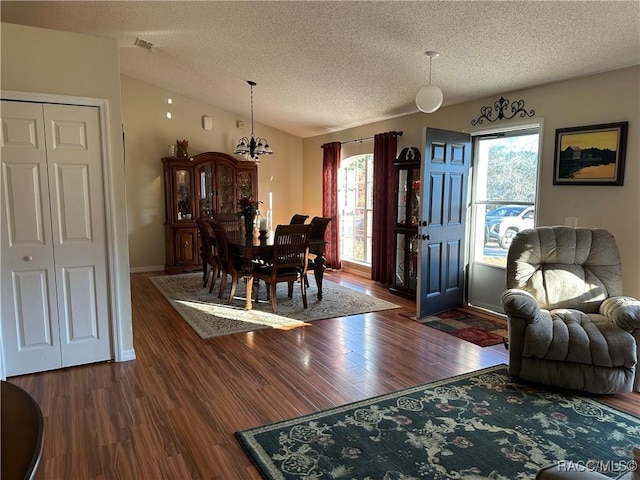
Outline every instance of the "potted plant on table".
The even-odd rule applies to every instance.
[[[237,203],[240,209],[238,212],[238,216],[244,218],[245,232],[245,237],[252,237],[256,218],[259,214],[259,204],[264,203],[255,199],[254,200],[254,195],[251,189],[248,185],[243,184],[239,186],[240,196]]]

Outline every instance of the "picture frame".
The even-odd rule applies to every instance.
[[[603,185],[622,186],[624,178],[624,168],[628,127],[628,122],[613,123],[556,129],[553,185]]]

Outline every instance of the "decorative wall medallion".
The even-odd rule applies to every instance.
[[[486,120],[490,122],[494,122],[498,120],[507,119],[511,119],[518,115],[522,118],[527,117],[532,117],[536,114],[533,109],[528,112],[524,109],[525,100],[519,100],[509,103],[509,100],[501,96],[492,106],[484,106],[480,108],[481,115],[477,118],[472,120],[471,123],[473,126],[481,124]],[[511,114],[509,115],[505,114],[505,110],[510,107]]]

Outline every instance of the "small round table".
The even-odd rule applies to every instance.
[[[34,478],[41,457],[43,445],[43,419],[40,407],[30,395],[20,388],[6,381],[0,381],[1,427],[1,479],[30,479]]]

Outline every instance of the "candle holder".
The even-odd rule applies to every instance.
[[[259,228],[259,238],[263,239],[268,237],[269,235],[270,224],[269,219],[269,212],[268,210],[266,218],[262,216],[259,220],[258,224]]]

